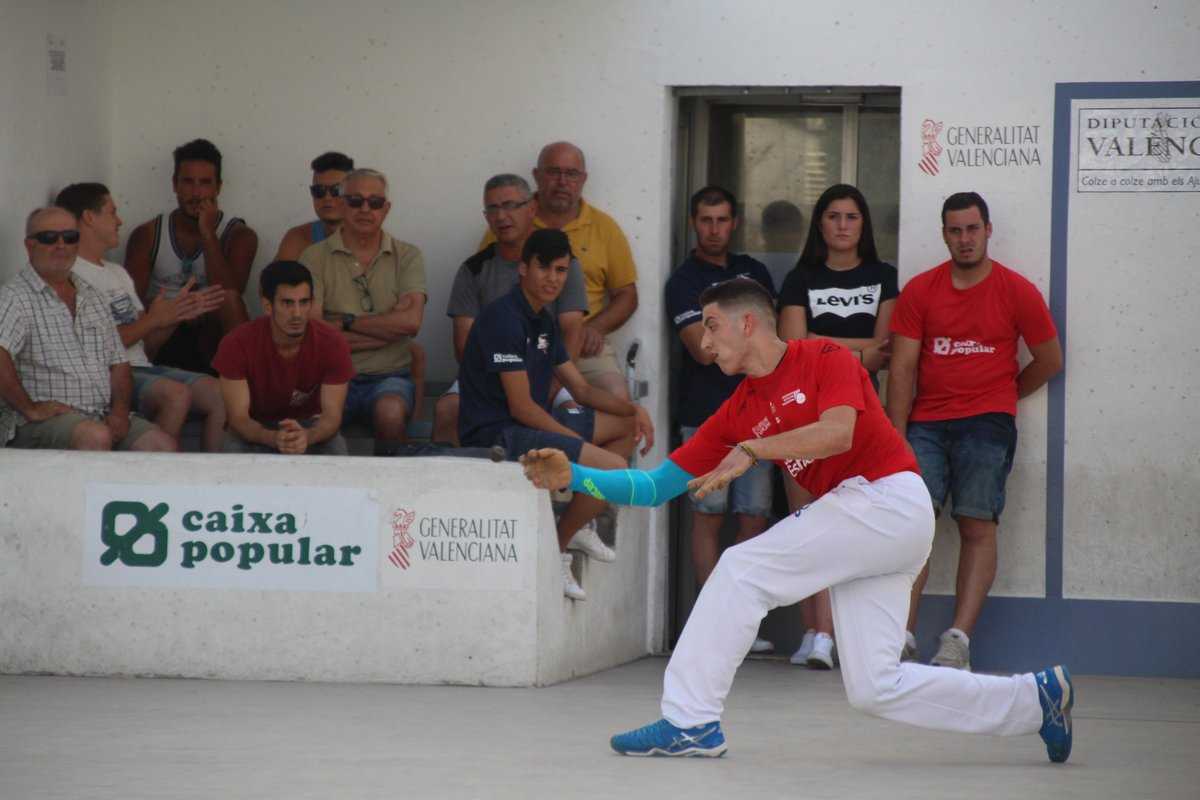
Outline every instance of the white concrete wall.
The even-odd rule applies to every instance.
[[[123,204],[128,227],[171,205],[170,149],[195,135],[212,137],[227,156],[223,205],[247,218],[260,233],[260,266],[287,226],[309,217],[306,164],[320,150],[336,147],[388,172],[398,188],[389,228],[424,249],[430,278],[430,309],[421,339],[433,354],[435,378],[450,373],[449,325],[442,314],[453,270],[478,240],[481,183],[492,172],[529,170],[540,144],[559,137],[574,140],[588,152],[590,177],[585,195],[616,216],[629,236],[640,268],[641,309],[619,338],[642,337],[655,419],[665,427],[665,337],[659,293],[671,266],[669,237],[674,125],[670,87],[706,85],[899,85],[902,98],[900,269],[903,280],[945,258],[936,213],[945,194],[974,188],[991,202],[995,231],[992,254],[1048,290],[1053,84],[1064,81],[1183,80],[1196,78],[1195,37],[1200,11],[1188,0],[1145,3],[1074,0],[1057,4],[964,2],[949,8],[868,0],[847,7],[777,2],[446,3],[190,2],[174,0],[86,6],[111,32],[96,79],[108,77],[109,181]],[[1003,526],[997,594],[1039,596],[1044,590],[1045,392],[1020,405],[1021,442]],[[927,118],[952,126],[1039,126],[1039,166],[953,166],[944,155],[937,177],[919,171],[921,121]],[[1159,462],[1155,445],[1132,442],[1122,446],[1167,473],[1117,470],[1112,479],[1129,487],[1133,496],[1164,501],[1169,519],[1188,513],[1188,481],[1179,461]],[[650,642],[660,642],[665,513],[637,515],[648,531]],[[1109,518],[1116,534],[1165,548],[1134,507],[1122,506]],[[930,589],[951,589],[955,542],[942,523]],[[1069,365],[1105,319],[1073,315]],[[1168,571],[1163,596],[1200,600],[1200,587]],[[1101,260],[1088,275],[1106,288],[1129,267],[1125,260]],[[1068,494],[1088,491],[1087,473],[1069,473]],[[1118,386],[1117,375],[1101,364],[1087,379]],[[1139,377],[1152,383],[1179,366],[1163,364]],[[1127,413],[1142,401],[1122,392],[1112,402]],[[1140,564],[1131,594],[1158,573]],[[1129,228],[1129,241],[1154,244],[1153,234]],[[1170,201],[1146,200],[1147,215]],[[1162,485],[1185,487],[1166,497]]]
[[[48,204],[65,184],[82,180],[105,180],[109,170],[109,142],[112,131],[108,110],[111,97],[107,69],[109,50],[105,13],[96,3],[85,0],[0,0],[0,185],[4,185],[5,210],[0,219],[0,283],[16,273],[27,260],[23,245],[25,216],[32,208]],[[65,41],[66,60],[61,82],[49,79],[48,36],[58,43]]]
[[[472,463],[472,482],[464,484],[462,459],[399,459],[245,456],[231,472],[228,457],[200,455],[122,455],[0,450],[3,476],[0,585],[0,672],[434,683],[510,686],[549,684],[632,660],[647,652],[640,598],[645,597],[644,538],[618,539],[616,563],[582,566],[588,602],[573,602],[562,595],[560,564],[548,496],[529,487],[515,464]],[[110,500],[137,501],[152,509],[165,502],[165,558],[160,565],[132,565],[102,558],[114,542],[102,538],[102,509]],[[318,544],[338,541],[360,548],[350,564],[334,566],[271,565],[270,560],[217,563],[210,557],[181,567],[189,542],[202,542],[213,555],[220,540],[242,545],[293,542],[297,561],[301,537],[309,538],[314,560]],[[248,513],[294,514],[299,530],[295,534],[188,530],[185,509],[229,512],[238,504]],[[455,542],[511,547],[505,560],[431,557],[424,547]],[[403,568],[387,559],[394,546],[393,511],[412,512],[406,530],[412,538]],[[461,517],[483,522],[483,536],[451,537],[442,526]],[[133,547],[134,553],[151,553],[154,536],[143,536]],[[121,517],[113,527],[120,536],[130,529],[133,517]],[[496,520],[504,520],[506,536],[494,535]]]

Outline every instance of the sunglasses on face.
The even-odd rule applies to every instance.
[[[69,245],[78,243],[80,236],[79,230],[70,230],[43,231],[32,234],[26,237],[28,239],[34,239],[39,243],[47,246],[55,244],[61,238],[64,243]]]
[[[361,207],[365,202],[371,210],[380,210],[387,202],[387,198],[376,195],[371,195],[367,197],[357,194],[345,195],[345,201],[348,206],[356,209]]]
[[[314,184],[309,187],[311,196],[315,199],[323,199],[327,194],[333,198],[339,197],[341,193],[341,186],[337,184],[330,185]]]
[[[360,275],[353,278],[352,281],[362,294],[360,298],[360,307],[364,312],[373,313],[374,309],[373,299],[370,293],[366,275]]]

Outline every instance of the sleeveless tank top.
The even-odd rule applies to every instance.
[[[320,220],[316,220],[312,222],[310,227],[312,243],[314,244],[319,243],[327,238],[325,231],[324,223]]]
[[[197,289],[208,285],[203,246],[199,246],[194,253],[183,253],[175,238],[173,227],[170,223],[170,212],[155,217],[155,231],[151,262],[152,268],[147,297],[153,300],[164,287],[168,298],[173,298],[191,277],[195,277]],[[242,218],[226,217],[224,211],[219,211],[217,234],[223,248],[227,238],[235,227],[245,222]],[[167,232],[167,247],[162,246],[164,227]]]

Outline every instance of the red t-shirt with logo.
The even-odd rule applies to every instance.
[[[950,261],[915,276],[902,290],[891,321],[892,332],[921,342],[916,391],[910,421],[958,419],[981,414],[997,412],[1017,415],[1018,336],[1032,347],[1053,339],[1058,333],[1041,292],[1023,276],[993,260],[991,273],[981,283],[963,291],[952,286]]]
[[[264,316],[239,326],[222,339],[212,364],[222,378],[248,381],[251,398],[250,417],[261,424],[273,424],[285,419],[305,420],[320,413],[320,389],[323,384],[335,385],[348,383],[355,374],[347,342],[334,328],[319,320],[310,320],[297,355],[286,360],[281,356],[272,338],[270,316]]]
[[[776,462],[816,499],[854,475],[874,480],[903,471],[919,472],[914,457],[884,412],[865,369],[847,348],[826,339],[790,340],[786,354],[773,372],[760,378],[746,377],[735,391],[699,429],[696,435],[669,456],[672,461],[695,477],[711,471],[738,442],[769,437],[815,423],[823,412],[836,406],[849,406],[858,411],[851,448],[844,453],[815,460],[790,459]]]

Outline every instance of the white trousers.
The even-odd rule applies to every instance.
[[[679,727],[691,727],[719,720],[736,671],[752,644],[764,615],[772,608],[792,603],[831,587],[832,608],[843,681],[851,707],[869,714],[937,730],[1008,735],[1035,733],[1041,726],[1042,714],[1033,674],[999,677],[899,661],[913,581],[929,556],[935,526],[931,500],[922,478],[906,471],[872,482],[859,478],[849,479],[798,513],[789,516],[758,536],[726,550],[703,588],[668,665],[664,681],[662,716]]]

